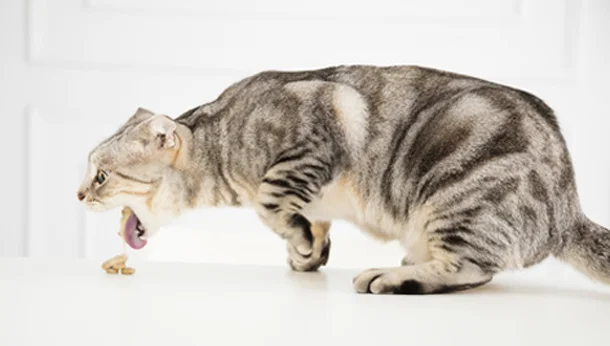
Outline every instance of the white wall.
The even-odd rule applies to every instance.
[[[236,79],[264,69],[305,69],[337,64],[418,64],[470,74],[523,88],[542,96],[557,112],[575,161],[578,183],[584,208],[593,219],[610,226],[610,115],[606,105],[610,94],[606,81],[610,80],[610,2],[601,0],[417,0],[337,1],[227,0],[219,1],[175,0],[3,0],[0,4],[0,114],[3,129],[0,139],[0,153],[2,158],[0,207],[3,222],[0,232],[0,256],[105,257],[117,250],[118,211],[104,214],[86,213],[75,197],[89,149],[119,126],[139,105],[172,115],[210,100]],[[208,259],[223,261],[253,259],[262,263],[283,255],[283,245],[258,222],[251,210],[209,210],[186,217],[176,223],[184,229],[167,231],[140,257],[189,260]],[[350,255],[350,246],[362,249],[364,238],[343,223],[334,230],[335,246]],[[388,253],[372,245],[367,250],[390,258]],[[233,238],[243,240],[238,247],[228,247]],[[400,259],[391,252],[395,264]]]

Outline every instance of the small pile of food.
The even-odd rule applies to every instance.
[[[135,269],[130,267],[126,267],[127,256],[124,254],[120,254],[106,261],[102,264],[102,268],[109,274],[115,274],[119,273],[126,275],[131,275],[135,273]]]
[[[126,246],[125,231],[128,221],[132,222],[135,215],[131,209],[125,206],[122,211],[121,224],[119,235],[122,239],[123,243],[123,253],[119,255],[113,257],[102,264],[102,268],[106,273],[111,274],[118,274],[119,272],[124,275],[131,275],[135,273],[135,269],[127,266],[126,263],[128,259],[126,252]]]

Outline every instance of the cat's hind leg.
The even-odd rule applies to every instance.
[[[354,280],[354,288],[359,293],[388,294],[425,294],[448,293],[476,287],[489,282],[492,278],[492,274],[485,272],[475,264],[468,262],[459,264],[445,262],[441,260],[433,260],[422,264],[410,265],[393,268],[371,269],[360,274]]]
[[[479,228],[463,226],[422,227],[422,231],[417,241],[411,243],[411,247],[407,249],[410,254],[404,257],[402,266],[394,268],[371,269],[362,273],[354,279],[355,290],[360,293],[389,294],[423,294],[446,293],[467,289],[482,285],[490,281],[494,273],[500,271],[503,266],[502,251],[493,251],[492,243],[499,246],[488,234],[482,233]]]

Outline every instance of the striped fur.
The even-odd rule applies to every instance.
[[[374,67],[370,66],[342,66],[313,71],[291,72],[268,71],[252,76],[229,87],[214,101],[191,109],[175,119],[173,130],[160,136],[145,125],[157,116],[140,110],[118,132],[95,149],[90,157],[90,172],[83,186],[102,209],[120,205],[130,205],[151,232],[184,210],[205,205],[251,206],[256,209],[263,222],[288,242],[289,264],[296,270],[316,270],[328,260],[330,245],[328,230],[333,219],[347,220],[379,239],[400,241],[407,253],[400,267],[368,270],[354,279],[357,292],[417,294],[450,292],[475,287],[490,281],[494,275],[502,270],[529,267],[554,254],[597,280],[610,282],[610,232],[586,219],[580,208],[570,157],[553,112],[544,102],[529,93],[471,77],[415,66]],[[121,191],[140,192],[143,188],[148,197],[125,195],[105,199],[103,190],[89,184],[99,166],[110,171],[108,186],[121,186]],[[165,149],[162,139],[175,139],[176,145]],[[129,183],[123,176],[134,177]]]

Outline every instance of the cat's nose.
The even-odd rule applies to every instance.
[[[85,198],[85,194],[81,191],[78,191],[77,196],[78,200],[81,201]]]

